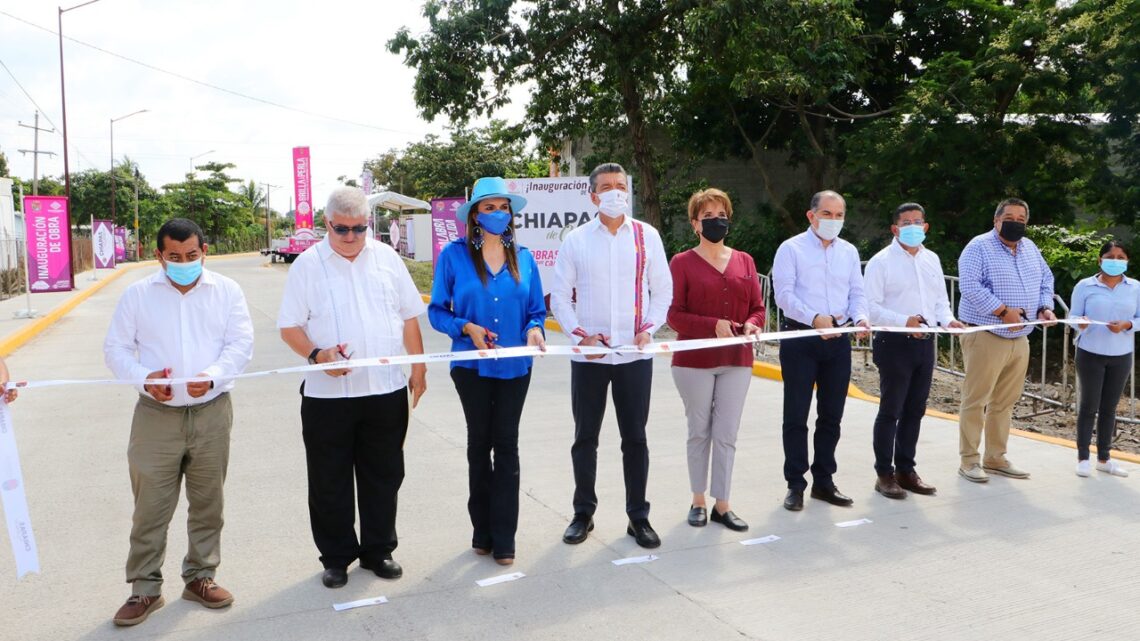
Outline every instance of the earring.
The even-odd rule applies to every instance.
[[[482,229],[481,227],[476,226],[473,233],[473,238],[471,241],[472,245],[476,250],[480,250],[482,248],[484,241]]]
[[[513,242],[513,232],[511,233],[506,233],[500,236],[500,240],[502,245],[506,248],[510,248]]]

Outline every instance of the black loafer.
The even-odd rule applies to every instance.
[[[803,491],[799,490],[789,489],[783,503],[784,508],[790,511],[800,511],[804,508],[803,495]]]
[[[705,506],[703,507],[692,506],[688,514],[688,524],[694,527],[703,527],[707,525],[708,518]]]
[[[731,530],[741,532],[746,531],[750,528],[747,523],[741,519],[730,510],[723,514],[719,514],[714,507],[710,514],[710,520],[715,523],[719,523]]]
[[[360,560],[360,567],[364,569],[373,571],[378,577],[386,579],[397,579],[402,577],[402,567],[392,559],[388,558],[375,562],[364,559]]]
[[[346,568],[326,568],[322,576],[322,583],[327,588],[340,588],[347,584],[347,572]]]
[[[811,498],[822,500],[836,506],[845,507],[853,506],[853,499],[842,494],[834,485],[826,488],[818,486],[813,486],[811,490]]]
[[[579,544],[586,540],[588,533],[594,529],[594,524],[592,517],[583,515],[576,515],[564,533],[563,542],[569,544]]]
[[[638,545],[644,548],[656,548],[660,546],[660,539],[649,523],[648,519],[638,519],[630,522],[627,528],[627,534],[634,537]]]

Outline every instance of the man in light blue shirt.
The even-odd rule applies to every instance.
[[[788,487],[783,507],[794,512],[802,509],[808,463],[807,425],[813,389],[817,389],[817,418],[814,435],[815,457],[810,467],[813,479],[811,496],[838,506],[850,506],[854,501],[838,491],[833,480],[837,467],[835,455],[851,372],[851,345],[847,335],[832,334],[781,341],[780,359],[784,388],[783,422],[784,474]],[[806,216],[811,226],[808,230],[783,242],[775,257],[772,274],[776,302],[785,316],[780,328],[785,331],[812,328],[823,330],[852,323],[869,328],[859,256],[854,246],[838,237],[845,218],[846,203],[841,194],[828,190],[814,194]]]
[[[1006,324],[1011,327],[963,335],[960,340],[966,374],[962,387],[960,410],[960,476],[977,483],[989,481],[988,472],[1019,479],[1029,478],[1028,473],[1015,467],[1005,456],[1014,405],[1022,394],[1029,358],[1029,345],[1026,336],[1034,327],[1016,324],[1023,320],[1057,320],[1053,312],[1053,275],[1035,244],[1024,235],[1030,209],[1024,199],[1010,198],[999,203],[995,211],[993,229],[972,239],[959,257],[960,292],[959,319],[970,325]],[[986,437],[984,460],[979,457],[978,448],[983,431]]]

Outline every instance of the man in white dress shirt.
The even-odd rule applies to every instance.
[[[569,233],[558,252],[550,305],[558,322],[574,343],[585,346],[649,345],[653,333],[663,326],[672,297],[672,278],[658,230],[632,218],[628,176],[620,164],[606,163],[595,168],[589,177],[591,201],[599,208],[599,216]],[[611,384],[620,435],[626,491],[627,532],[643,547],[656,548],[661,542],[648,520],[650,504],[645,500],[649,461],[646,434],[652,378],[652,355],[627,354],[571,358],[572,409],[575,422],[575,437],[571,452],[575,476],[574,517],[562,539],[569,544],[582,543],[593,528],[593,515],[598,504],[595,490],[598,438],[607,402],[606,397]]]
[[[410,389],[413,407],[426,389],[426,366],[413,364],[409,380],[398,365],[351,369],[351,359],[423,353],[422,337],[417,318],[427,310],[404,264],[392,247],[367,237],[369,210],[364,192],[346,187],[332,191],[325,210],[326,238],[301,254],[290,268],[277,323],[282,339],[300,356],[312,363],[345,362],[345,367],[308,373],[302,385],[301,417],[308,475],[308,499],[312,532],[325,571],[321,580],[327,588],[342,587],[347,581],[347,566],[359,558],[361,567],[391,580],[402,576],[402,568],[391,556],[398,543],[395,527],[398,491],[404,477],[403,445],[409,420],[408,394]],[[360,516],[360,538],[353,527],[358,504]],[[353,497],[354,473],[357,497]]]
[[[118,379],[135,381],[183,377],[205,377],[209,380],[178,385],[140,384],[128,447],[128,461],[134,499],[134,511],[126,573],[133,594],[112,619],[117,626],[136,625],[165,603],[161,593],[167,529],[176,506],[184,477],[188,502],[188,550],[182,565],[183,597],[213,609],[231,605],[233,596],[213,581],[220,558],[220,540],[223,523],[223,487],[228,464],[232,411],[230,396],[234,376],[240,374],[252,359],[253,329],[244,294],[235,281],[203,268],[207,248],[200,227],[188,219],[176,218],[165,223],[158,232],[156,255],[162,269],[128,287],[117,305],[104,344],[105,362]]]
[[[915,455],[922,417],[925,413],[937,354],[935,334],[877,332],[872,342],[874,362],[879,369],[881,398],[873,432],[876,475],[875,490],[887,498],[904,499],[908,491],[926,495],[935,494],[935,488],[925,483],[915,471]],[[964,327],[954,317],[949,303],[944,275],[937,255],[924,247],[923,242],[929,227],[923,207],[916,203],[903,203],[893,213],[891,229],[895,239],[868,262],[863,279],[871,322],[878,326],[911,327]]]
[[[784,473],[788,488],[783,507],[793,511],[801,510],[809,465],[807,423],[814,388],[816,392],[816,420],[814,436],[814,459],[809,467],[813,478],[811,497],[839,506],[850,506],[854,501],[837,490],[833,478],[837,470],[835,455],[851,372],[851,344],[847,334],[829,334],[781,341],[779,355],[784,385],[783,421]],[[772,271],[775,299],[784,316],[781,330],[824,329],[850,324],[868,327],[859,256],[855,247],[838,236],[845,220],[846,204],[842,196],[827,189],[815,194],[806,215],[810,225],[808,230],[783,242],[777,250]]]

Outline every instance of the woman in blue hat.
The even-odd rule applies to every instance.
[[[544,327],[546,311],[537,263],[529,251],[517,245],[513,219],[526,204],[525,198],[510,193],[503,178],[487,177],[476,180],[470,200],[457,209],[457,219],[466,224],[466,237],[450,242],[441,252],[437,262],[428,314],[432,327],[452,338],[452,351],[531,345],[545,350]],[[515,537],[518,522],[520,470],[518,451],[519,422],[530,380],[532,357],[453,361],[450,371],[463,407],[468,430],[469,495],[468,508],[473,528],[472,547],[477,555],[492,554],[500,565],[512,565],[515,555]]]

